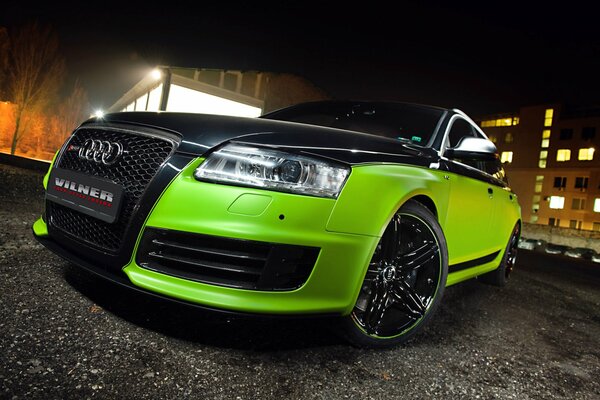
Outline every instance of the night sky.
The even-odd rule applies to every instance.
[[[11,28],[33,18],[51,25],[58,31],[71,80],[80,77],[94,108],[107,108],[156,65],[287,72],[304,76],[335,98],[407,101],[459,108],[474,116],[516,110],[521,106],[555,101],[577,106],[600,104],[600,23],[595,11],[573,2],[564,2],[559,8],[547,3],[529,9],[519,3],[501,2],[496,7],[478,8],[446,2],[399,2],[399,12],[377,2],[361,2],[359,8],[348,4],[335,9],[330,2],[282,2],[275,8],[264,3],[248,1],[240,4],[233,2],[198,2],[196,9],[164,1],[160,6],[105,3],[76,7],[52,3],[36,8],[25,2],[2,5],[0,25]]]

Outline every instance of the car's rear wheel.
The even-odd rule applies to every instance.
[[[402,343],[414,335],[431,317],[440,303],[446,282],[448,260],[446,242],[440,226],[433,214],[421,204],[415,201],[409,201],[403,205],[390,222],[375,251],[370,263],[353,311],[342,322],[343,334],[351,343],[360,347],[386,347]]]
[[[517,222],[512,232],[508,242],[502,259],[498,267],[494,270],[478,277],[478,279],[485,283],[501,287],[506,285],[514,268],[517,258],[518,244],[520,233],[520,226]]]

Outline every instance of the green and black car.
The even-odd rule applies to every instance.
[[[49,249],[77,265],[130,288],[211,309],[246,314],[293,315],[321,315],[338,317],[340,331],[354,344],[367,347],[389,346],[409,339],[434,313],[447,286],[475,277],[493,284],[504,285],[515,263],[521,220],[517,196],[510,190],[495,147],[471,119],[458,110],[399,103],[359,102],[318,102],[297,105],[256,118],[160,112],[122,112],[88,120],[78,127],[58,152],[45,178],[46,206],[44,214],[33,226],[35,237]]]

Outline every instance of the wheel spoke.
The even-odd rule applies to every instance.
[[[365,279],[368,280],[372,280],[376,279],[378,274],[379,274],[378,270],[369,268],[366,273]]]
[[[392,263],[396,258],[398,254],[401,239],[400,234],[401,227],[400,224],[400,215],[396,214],[388,226],[384,235],[385,241],[383,244],[383,260],[388,263]]]
[[[398,257],[398,262],[401,272],[405,275],[413,271],[418,269],[435,257],[438,251],[438,246],[432,241],[423,242],[423,245],[411,251]]]
[[[514,268],[516,261],[518,249],[518,241],[519,231],[516,227],[511,238],[509,246],[507,249],[508,254],[506,255],[505,268],[505,277],[508,278]]]
[[[393,286],[392,297],[394,299],[395,305],[412,318],[417,319],[421,318],[425,314],[426,306],[415,291],[407,283],[402,280],[398,280]]]
[[[377,329],[381,323],[385,312],[389,306],[388,302],[389,298],[389,283],[380,276],[373,281],[371,296],[364,314],[363,319],[367,333],[372,334],[377,333]]]

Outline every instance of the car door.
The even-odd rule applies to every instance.
[[[450,266],[463,263],[463,267],[474,266],[490,261],[493,253],[497,251],[494,236],[490,231],[492,227],[496,206],[496,199],[498,191],[502,189],[493,183],[495,179],[481,169],[481,163],[476,159],[453,159],[442,157],[440,168],[448,171],[448,179],[450,183],[450,191],[448,207],[445,224],[445,231],[447,240]],[[444,148],[453,148],[465,137],[482,137],[470,122],[457,115],[451,120]]]
[[[520,217],[516,214],[518,208],[517,197],[515,193],[510,190],[504,169],[499,159],[492,160],[480,161],[481,169],[486,172],[495,179],[494,192],[494,209],[492,215],[490,229],[491,239],[493,248],[503,250],[508,243],[509,238],[514,228],[515,221]]]

